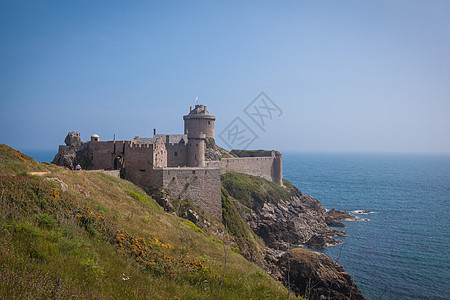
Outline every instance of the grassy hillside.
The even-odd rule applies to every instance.
[[[0,298],[16,299],[77,298],[81,299],[108,298],[171,299],[215,299],[218,294],[224,268],[227,233],[213,235],[201,230],[186,220],[165,212],[155,201],[139,188],[127,181],[111,177],[100,172],[73,171],[47,164],[39,164],[30,158],[4,145],[0,145],[0,283]],[[287,290],[258,267],[233,251],[229,251],[220,299],[287,299]],[[232,226],[238,221],[234,215],[227,225],[230,231],[239,232]],[[245,232],[240,235],[253,239]],[[47,172],[34,175],[29,172]],[[239,223],[238,229],[246,225]],[[257,248],[260,243],[255,242]]]
[[[241,203],[249,208],[257,209],[263,206],[265,202],[275,203],[282,199],[287,199],[295,193],[302,193],[294,187],[289,181],[283,179],[283,184],[289,188],[284,188],[272,182],[266,180],[260,177],[239,173],[227,173],[221,175],[221,181],[223,186],[233,198],[238,199]]]
[[[264,255],[264,242],[252,231],[250,227],[241,217],[238,212],[237,207],[239,204],[237,200],[230,196],[226,189],[222,187],[221,191],[223,215],[223,220],[239,251],[244,257],[251,261],[259,263],[260,265],[263,263]]]

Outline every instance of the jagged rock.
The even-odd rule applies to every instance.
[[[321,299],[347,299],[356,300],[365,299],[352,280],[350,275],[345,272],[344,268],[323,254],[302,249],[294,249],[284,254],[277,263],[282,276],[282,280],[287,287],[289,278],[290,288],[297,294],[304,296],[308,299],[312,300]]]
[[[333,227],[345,227],[345,225],[344,224],[333,219],[331,216],[327,215],[325,217],[325,221],[328,226]]]
[[[187,219],[194,223],[195,224],[197,224],[199,220],[199,217],[197,213],[191,209],[187,209],[183,214],[183,218]]]
[[[80,146],[82,142],[81,140],[80,133],[72,131],[73,132],[69,132],[65,139],[65,142],[67,146],[72,146],[76,147]]]
[[[330,219],[328,220],[341,221],[349,221],[358,220],[360,219],[355,216],[351,215],[348,212],[336,210],[335,208],[332,209],[326,213],[326,216]]]
[[[265,202],[260,209],[253,209],[248,214],[248,208],[241,204],[237,207],[240,214],[247,222],[255,233],[260,236],[268,247],[275,249],[286,250],[293,246],[307,243],[314,236],[320,237],[323,241],[320,245],[311,241],[310,245],[317,249],[330,245],[340,243],[330,237],[337,235],[334,231],[329,230],[325,218],[326,209],[317,200],[310,196],[302,194],[298,189],[295,194],[289,199],[284,199],[274,203]],[[341,235],[346,235],[343,231]]]
[[[323,236],[313,235],[311,237],[305,244],[308,248],[313,249],[321,249],[325,247],[326,245],[326,240]]]
[[[83,169],[90,169],[92,166],[93,155],[91,151],[87,142],[83,143],[78,132],[69,132],[65,139],[66,146],[60,146],[59,150],[51,163],[61,166],[69,167],[72,163],[75,167],[75,165],[80,164]]]
[[[166,212],[174,213],[176,215],[175,209],[167,197],[166,191],[163,189],[156,189],[146,188],[145,191],[162,207],[163,207]]]
[[[221,159],[223,157],[235,157],[232,155],[230,155],[230,153],[222,148],[216,145],[215,142],[214,138],[206,138],[205,149],[205,159],[211,161],[217,161]]]
[[[76,161],[76,148],[74,147],[67,147],[59,150],[59,151],[55,156],[52,162],[54,164],[61,166],[69,167],[71,163],[75,165]]]

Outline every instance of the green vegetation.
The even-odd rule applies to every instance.
[[[198,227],[192,222],[188,220],[184,221],[183,222],[183,223],[189,226],[193,231],[194,232],[196,232],[204,234],[203,230]]]
[[[265,202],[276,203],[282,199],[287,199],[292,196],[296,191],[290,188],[281,187],[274,183],[266,180],[260,177],[238,173],[228,173],[221,175],[222,186],[223,186],[231,196],[249,208],[258,209],[262,207]],[[284,182],[286,186],[293,187],[293,185],[286,180]]]
[[[224,249],[228,242],[227,235],[213,235],[178,217],[165,212],[154,200],[133,184],[98,172],[80,171],[74,172],[67,169],[46,164],[41,164],[2,144],[0,150],[0,270],[0,298],[21,299],[102,299],[106,298],[121,299],[207,299],[216,298],[222,276],[225,253]],[[239,254],[230,251],[220,299],[287,299],[287,290],[281,284],[265,274],[262,270]],[[235,200],[227,196],[226,223],[232,233],[252,240],[252,233],[232,207]],[[44,178],[60,178],[68,187],[66,192]],[[46,172],[39,177],[15,176],[19,172]]]
[[[38,172],[43,172],[57,169],[57,167],[53,165],[47,164],[41,164],[37,163],[34,159],[4,144],[0,144],[0,175],[15,174],[33,171]]]
[[[271,152],[270,150],[265,150],[261,149],[255,150],[242,150],[234,149],[230,151],[230,154],[235,155],[233,156],[238,157],[237,153],[246,153],[248,157],[254,157],[263,154],[267,154],[265,155],[270,156]]]
[[[239,251],[243,256],[252,261],[259,262],[263,261],[263,253],[264,245],[261,239],[257,237],[246,222],[241,217],[236,207],[240,203],[229,195],[226,189],[222,187],[221,189],[223,222],[226,226],[229,233],[230,233],[238,247]]]
[[[152,207],[156,210],[161,210],[161,208],[157,203],[141,190],[136,190],[138,189],[132,190],[128,190],[127,188],[126,193],[133,198],[146,204],[147,204]]]

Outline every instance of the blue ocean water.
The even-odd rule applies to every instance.
[[[23,150],[17,149],[23,152],[24,154],[29,156],[33,158],[38,162],[52,162],[53,158],[54,158],[58,151],[57,149],[53,150]]]
[[[351,212],[359,210],[371,210],[372,214],[354,214],[371,221],[361,221],[345,222],[347,236],[341,239],[344,244],[327,248],[322,252],[337,260],[353,278],[358,287],[368,299],[386,299],[449,299],[450,273],[450,220],[449,216],[450,204],[450,156],[437,155],[321,154],[283,153],[283,176],[305,193],[311,195],[317,199],[328,209],[334,208]]]

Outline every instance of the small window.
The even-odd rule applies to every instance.
[[[193,169],[192,174],[195,174],[195,170],[194,171]]]
[[[174,157],[177,157],[178,156],[178,152],[174,152]]]
[[[210,125],[210,121],[208,121],[208,125]]]
[[[198,147],[198,144],[195,145]]]

